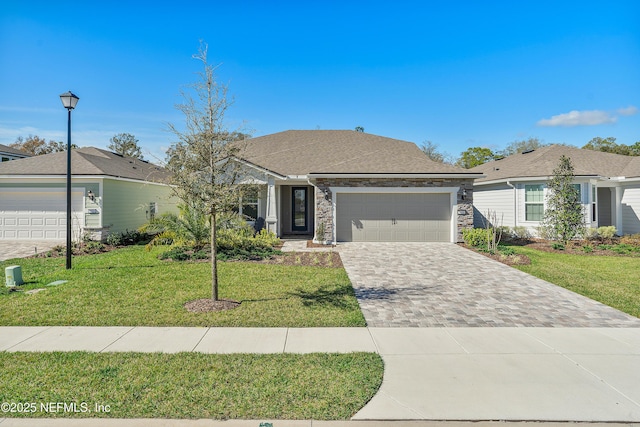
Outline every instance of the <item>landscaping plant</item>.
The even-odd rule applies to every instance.
[[[172,174],[172,182],[176,195],[182,200],[200,209],[209,219],[211,262],[211,299],[218,302],[218,276],[216,234],[216,219],[219,214],[229,211],[231,206],[237,205],[244,193],[255,190],[252,185],[241,183],[242,175],[241,165],[235,160],[242,148],[238,140],[245,136],[238,132],[230,132],[226,126],[225,115],[232,102],[227,97],[227,86],[217,83],[214,72],[215,68],[207,63],[207,45],[203,43],[194,58],[202,62],[204,68],[198,81],[190,85],[190,92],[182,91],[185,102],[176,107],[184,114],[185,120],[184,129],[169,123],[169,128],[178,139],[169,149],[166,167]]]
[[[580,193],[574,184],[574,169],[570,158],[563,155],[560,159],[558,166],[553,170],[553,177],[549,180],[548,187],[550,191],[547,197],[543,223],[552,240],[558,240],[565,245],[571,240],[584,234],[585,227],[583,210],[580,199]]]

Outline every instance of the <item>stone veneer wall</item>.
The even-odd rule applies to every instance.
[[[315,184],[317,188],[316,195],[316,225],[325,223],[325,240],[332,239],[334,227],[333,220],[332,204],[333,196],[329,187],[398,187],[402,188],[413,187],[458,187],[457,200],[457,223],[457,241],[462,242],[462,228],[473,228],[473,179],[458,179],[436,178],[432,179],[414,178],[380,179],[354,178],[317,178]],[[462,200],[462,190],[466,190],[466,197]]]

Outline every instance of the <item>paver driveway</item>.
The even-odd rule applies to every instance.
[[[372,327],[497,327],[640,327],[639,319],[495,261],[454,244],[446,243],[345,243],[340,245],[340,254],[368,325]]]
[[[16,241],[6,240],[4,241],[0,241],[0,261],[15,258],[21,258],[33,255],[38,253],[45,252],[58,245],[65,245],[65,242],[55,241]]]

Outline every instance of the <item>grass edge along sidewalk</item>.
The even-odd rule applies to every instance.
[[[0,352],[0,365],[4,367],[0,374],[2,411],[0,417],[37,417],[168,418],[257,419],[296,419],[345,420],[350,418],[372,398],[382,383],[383,365],[381,357],[374,353],[324,354],[280,354],[266,355],[244,354],[217,355],[196,353],[89,353],[85,352],[9,353]]]

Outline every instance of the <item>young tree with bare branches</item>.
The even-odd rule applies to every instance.
[[[167,168],[172,172],[174,188],[176,195],[191,206],[200,209],[210,217],[212,300],[218,301],[218,281],[216,239],[216,218],[218,214],[229,210],[231,206],[237,205],[243,192],[249,190],[246,185],[239,185],[241,174],[240,165],[233,160],[241,148],[237,140],[238,131],[228,131],[225,120],[225,114],[232,103],[227,96],[228,87],[216,81],[215,71],[217,67],[211,66],[207,61],[207,45],[202,43],[198,52],[192,57],[202,62],[203,70],[199,74],[199,79],[181,92],[184,102],[175,107],[184,114],[185,122],[183,129],[169,123],[169,129],[178,139],[168,150]]]

